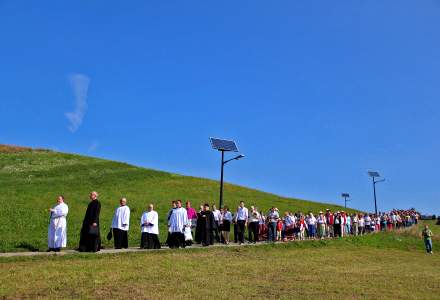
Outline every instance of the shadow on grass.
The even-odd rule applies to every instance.
[[[17,246],[14,247],[19,248],[26,249],[32,252],[38,252],[39,250],[40,249],[36,247],[29,243],[25,242],[21,242],[15,245]]]

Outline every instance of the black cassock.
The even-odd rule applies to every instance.
[[[201,239],[202,233],[202,227],[200,222],[201,216],[201,212],[198,212],[197,215],[197,220],[195,232],[195,236],[194,239],[196,243],[201,243],[202,241],[202,237]]]
[[[79,251],[84,252],[95,252],[99,251],[101,247],[101,243],[99,222],[99,218],[101,206],[100,202],[98,200],[94,200],[89,202],[86,212],[81,229],[80,238]],[[96,228],[91,228],[91,225],[94,223],[98,224]]]
[[[200,218],[196,221],[198,226],[200,222],[200,236],[202,245],[206,246],[211,245],[213,245],[214,241],[214,234],[213,232],[216,226],[215,224],[214,217],[213,213],[210,211],[202,211],[200,214]]]

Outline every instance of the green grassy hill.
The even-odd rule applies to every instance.
[[[148,203],[154,203],[159,214],[160,222],[161,242],[166,234],[166,223],[164,219],[173,199],[191,200],[194,207],[206,202],[218,203],[218,182],[211,180],[180,175],[132,166],[128,164],[69,154],[0,145],[0,251],[33,250],[45,250],[47,246],[48,207],[52,206],[59,194],[64,195],[69,206],[68,225],[68,248],[74,248],[78,245],[80,227],[88,202],[88,193],[93,190],[98,191],[102,202],[101,223],[101,232],[104,236],[109,229],[112,215],[120,197],[127,197],[132,213],[129,241],[131,246],[138,246],[140,237],[139,228],[140,217]],[[280,197],[275,195],[226,183],[224,196],[226,205],[235,208],[240,200],[244,200],[248,206],[255,205],[265,211],[275,204],[281,211],[317,211],[329,208],[339,211],[342,207],[329,204]],[[111,246],[106,240],[103,246]]]

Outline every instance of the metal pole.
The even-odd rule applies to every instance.
[[[345,203],[345,210],[347,208],[346,205],[347,201],[347,197],[344,197]]]
[[[221,209],[223,204],[223,186],[224,168],[224,151],[220,151],[222,152],[221,171],[220,188],[220,198],[219,209]]]
[[[377,217],[377,203],[376,194],[375,183],[376,185],[375,177],[373,177],[373,183],[374,195],[375,209],[375,213]]]

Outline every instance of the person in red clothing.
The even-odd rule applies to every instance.
[[[328,238],[330,238],[334,236],[334,232],[333,228],[334,222],[334,216],[331,212],[329,208],[328,210],[327,208],[325,216],[326,218],[326,233]]]
[[[276,240],[279,241],[282,239],[283,222],[281,219],[278,219],[276,229]]]
[[[345,226],[347,223],[347,213],[346,215],[345,211],[341,211],[341,237],[343,237],[347,235],[346,231]]]
[[[299,229],[298,234],[298,239],[300,240],[304,240],[305,238],[305,231],[307,226],[303,215],[301,213],[300,216],[298,220],[298,225],[297,225]]]
[[[391,231],[393,228],[393,221],[390,215],[388,213],[387,218],[386,222],[387,220],[387,225],[388,231]]]

